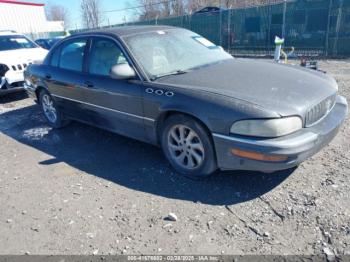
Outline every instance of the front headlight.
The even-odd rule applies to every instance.
[[[294,132],[302,128],[302,122],[301,118],[297,117],[285,117],[287,118],[272,119],[250,120],[246,120],[238,121],[231,126],[230,132],[233,134],[261,137],[277,137],[289,134]]]

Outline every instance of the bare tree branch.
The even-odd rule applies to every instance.
[[[83,23],[86,28],[96,28],[100,26],[101,26],[102,20],[103,19],[101,9],[101,1],[99,0],[81,0],[81,11],[82,19]]]
[[[270,3],[282,2],[284,0],[134,0],[134,14],[140,21],[166,17],[173,16],[181,16],[187,14],[192,14],[197,11],[205,7],[209,6],[213,6],[225,8],[239,8],[243,7],[260,5]]]
[[[49,5],[47,9],[46,8],[46,13],[48,20],[53,21],[64,21],[64,24],[67,29],[69,22],[69,12],[67,8],[61,5],[54,4],[56,5]]]

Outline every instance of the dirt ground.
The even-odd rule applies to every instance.
[[[337,136],[329,146],[294,170],[265,174],[254,172],[220,172],[203,181],[192,181],[175,174],[158,148],[75,122],[62,130],[53,130],[47,126],[39,109],[33,102],[22,95],[13,95],[0,99],[0,254],[283,254],[318,254],[339,255],[350,254],[350,122],[349,117]],[[339,92],[350,100],[350,60],[320,62],[320,67],[336,78],[339,84]],[[171,211],[179,218],[174,223],[164,219]]]

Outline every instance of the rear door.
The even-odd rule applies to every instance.
[[[144,124],[142,100],[142,82],[137,78],[130,80],[118,80],[110,78],[110,71],[113,66],[119,64],[128,63],[132,66],[129,60],[123,51],[122,47],[114,38],[102,37],[93,37],[87,61],[88,79],[88,86],[86,89],[86,103],[85,108],[88,112],[94,124],[114,131],[120,134],[142,140],[144,139]]]
[[[78,37],[65,42],[58,48],[54,52],[51,57],[49,69],[45,75],[46,82],[49,90],[63,112],[68,115],[75,118],[86,121],[87,117],[83,111],[84,100],[85,94],[84,95],[87,74],[84,69],[84,62],[86,58],[86,51],[88,48],[89,37]]]

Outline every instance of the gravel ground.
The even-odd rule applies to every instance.
[[[350,120],[346,121],[339,134],[329,146],[294,170],[265,174],[254,172],[221,172],[203,181],[192,181],[175,174],[158,148],[113,134],[93,127],[77,123],[60,130],[53,130],[47,126],[37,106],[22,95],[13,95],[0,99],[0,254],[203,254],[329,254],[350,255]],[[321,69],[325,70],[337,79],[341,93],[350,101],[350,60],[320,62]],[[177,216],[177,221],[169,221],[165,219],[171,211]]]

